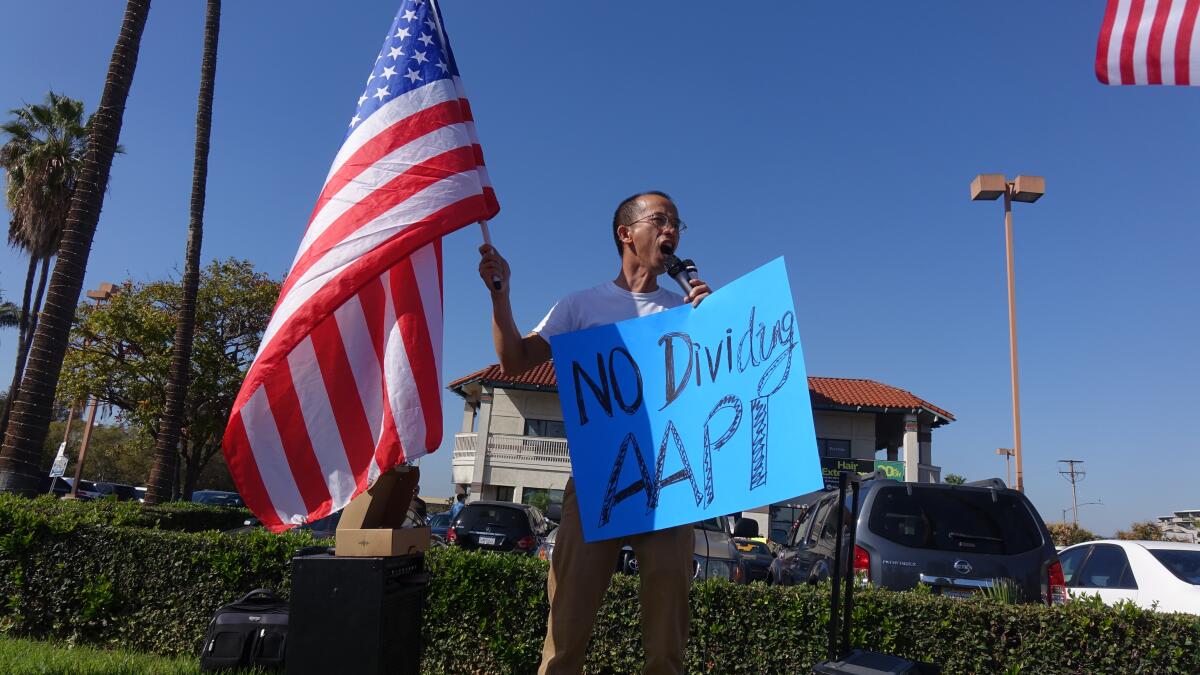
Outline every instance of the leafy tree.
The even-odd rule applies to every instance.
[[[961,475],[953,473],[949,473],[943,478],[943,482],[947,484],[956,485],[962,485],[966,483],[966,478]]]
[[[85,123],[83,102],[50,91],[43,104],[29,104],[10,111],[12,118],[0,125],[0,130],[7,139],[0,148],[0,166],[6,173],[5,198],[11,217],[8,235],[9,244],[25,252],[29,259],[22,306],[17,317],[19,332],[15,366],[11,390],[15,392],[20,382],[43,300],[50,263],[60,244],[77,176],[81,170],[89,126]],[[9,413],[7,405],[0,412],[0,439],[4,434]],[[40,262],[41,270],[35,294],[33,288],[35,273]]]
[[[12,396],[11,412],[0,452],[0,491],[31,495],[36,492],[44,471],[37,461],[47,433],[56,392],[73,322],[114,156],[117,151],[125,107],[137,62],[142,36],[151,0],[127,0],[125,13],[111,58],[99,105],[92,120],[84,162],[76,180],[43,312],[38,321],[19,388]]]
[[[172,479],[176,472],[175,462],[182,424],[183,408],[188,393],[190,362],[193,344],[207,174],[213,98],[221,8],[221,0],[208,0],[207,4],[194,147],[194,166],[184,272],[182,279],[182,302],[177,317],[170,374],[166,390],[166,405],[156,436],[155,459],[148,483],[146,503],[159,503],[169,498]]]
[[[149,471],[151,443],[148,437],[132,426],[123,424],[96,424],[91,431],[83,476],[88,479],[140,485]],[[66,426],[65,420],[51,422],[42,453],[42,465],[49,466],[57,452],[59,445],[65,441],[67,453],[70,460],[68,475],[73,475],[84,427],[79,418],[73,421],[69,440],[64,437]]]
[[[523,501],[528,504],[537,508],[544,514],[548,511],[551,502],[549,494],[543,492],[539,492],[531,495]]]
[[[81,304],[59,387],[61,400],[84,400],[89,394],[115,409],[118,419],[154,439],[166,404],[165,386],[170,377],[176,320],[184,291],[177,281],[145,283],[125,282],[120,292],[104,305]],[[175,495],[189,498],[200,473],[218,451],[234,400],[255,353],[279,292],[279,283],[255,271],[247,260],[214,261],[203,270],[199,280],[196,307],[196,330],[190,364],[190,384],[183,406],[183,423],[177,452],[181,470],[169,478]]]
[[[1100,538],[1092,532],[1080,527],[1076,523],[1057,522],[1046,524],[1056,546],[1069,546]]]
[[[1118,530],[1115,536],[1116,539],[1129,540],[1160,541],[1165,540],[1162,530],[1152,521],[1144,521],[1132,523],[1128,531]]]

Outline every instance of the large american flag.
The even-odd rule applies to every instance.
[[[1109,0],[1100,33],[1095,64],[1096,74],[1101,83],[1115,85],[1200,85],[1200,0]]]
[[[395,18],[349,122],[349,130],[327,176],[257,354],[234,405],[223,443],[227,465],[247,505],[269,530],[280,531],[339,510],[389,468],[436,450],[441,441],[442,263],[440,237],[466,225],[493,217],[499,208],[485,170],[468,105],[438,10],[431,0],[406,0]]]

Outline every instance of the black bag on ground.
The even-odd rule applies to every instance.
[[[281,669],[284,663],[288,625],[288,601],[267,589],[255,589],[234,602],[224,605],[218,609],[208,627],[200,657],[200,671],[213,671],[252,666],[270,670]]]

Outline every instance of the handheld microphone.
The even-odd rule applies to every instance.
[[[690,280],[698,278],[698,271],[695,264],[692,260],[681,260],[673,254],[668,253],[663,257],[666,264],[666,271],[679,285],[684,292],[685,297],[691,295],[692,287],[690,284]]]

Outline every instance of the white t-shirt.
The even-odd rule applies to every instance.
[[[609,281],[594,287],[571,293],[554,305],[533,331],[547,339],[555,335],[644,316],[682,305],[684,297],[661,288],[651,293],[638,293],[622,289],[613,282]]]

